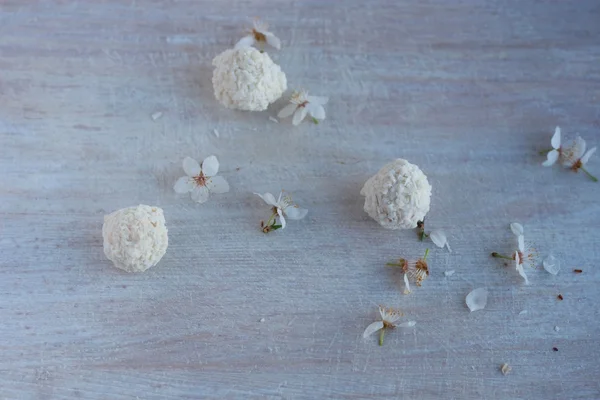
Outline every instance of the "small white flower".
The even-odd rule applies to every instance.
[[[414,321],[408,321],[404,323],[396,325],[396,323],[403,315],[402,311],[391,308],[387,308],[380,305],[379,310],[381,320],[371,323],[365,330],[363,334],[363,338],[366,338],[379,331],[384,330],[388,328],[393,328],[397,327],[407,328],[414,327],[417,323]],[[379,341],[379,345],[383,345],[383,331],[381,333]]]
[[[434,230],[430,232],[429,236],[436,246],[440,247],[441,248],[447,247],[450,253],[451,252],[452,252],[445,234],[442,230]]]
[[[555,128],[555,132],[551,140],[551,145],[553,149],[547,155],[547,160],[541,165],[546,166],[551,166],[555,164],[559,158],[562,152],[561,145],[561,130],[558,126]]]
[[[258,43],[262,51],[263,48],[265,43],[266,43],[280,51],[281,47],[281,43],[280,39],[276,37],[273,33],[268,31],[269,25],[263,22],[256,18],[253,23],[253,28],[248,35],[239,40],[235,46],[236,49],[246,47],[250,47]]]
[[[562,164],[565,168],[569,168],[576,172],[580,169],[586,173],[591,179],[597,182],[599,180],[589,173],[584,167],[597,149],[595,146],[586,152],[586,141],[579,136],[578,135],[575,139],[562,149],[561,154],[561,160]]]
[[[302,90],[300,91],[294,91],[290,99],[290,104],[284,107],[278,114],[278,118],[285,118],[293,115],[292,123],[296,126],[300,124],[305,118],[308,113],[316,123],[325,119],[326,115],[323,105],[327,104],[329,98],[318,96],[309,96],[307,91]]]
[[[174,186],[174,192],[182,194],[191,192],[191,198],[198,203],[203,203],[208,200],[210,193],[225,193],[229,191],[229,185],[223,177],[217,175],[219,168],[219,162],[215,156],[209,156],[202,162],[202,166],[196,161],[189,157],[184,158],[183,163],[183,169],[187,176],[182,177],[177,180]]]
[[[416,286],[420,287],[422,283],[429,275],[428,265],[426,260],[430,249],[426,249],[424,257],[415,261],[402,258],[399,259],[397,263],[387,263],[386,266],[396,267],[400,267],[404,274],[403,278],[405,286],[404,294],[410,294],[411,292],[409,277],[415,282]]]
[[[529,286],[529,282],[523,266],[528,266],[532,268],[536,267],[538,256],[534,248],[529,244],[526,245],[524,238],[524,230],[521,224],[512,222],[511,227],[512,232],[517,236],[518,246],[518,250],[515,252],[514,257],[516,269],[521,277],[525,280],[525,284]]]
[[[301,208],[298,205],[294,204],[290,195],[283,196],[284,192],[282,190],[277,201],[271,193],[266,193],[262,195],[258,193],[253,193],[260,197],[264,202],[273,207],[273,214],[264,227],[263,225],[263,232],[265,227],[267,228],[271,226],[271,221],[274,225],[276,215],[279,216],[282,230],[286,227],[286,217],[293,220],[299,220],[303,218],[307,215],[308,211],[307,209]]]

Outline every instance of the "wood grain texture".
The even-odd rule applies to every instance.
[[[543,169],[537,151],[548,145],[556,124],[570,137],[578,132],[592,145],[600,145],[600,8],[597,1],[441,0],[313,1],[130,1],[2,0],[0,12],[0,399],[362,399],[600,399],[600,328],[599,295],[600,185],[561,168]],[[283,41],[283,51],[270,54],[286,73],[290,85],[330,97],[327,120],[319,125],[270,122],[284,100],[263,113],[236,112],[223,108],[213,99],[211,58],[235,43],[254,15],[262,16]],[[395,257],[419,257],[428,245],[416,241],[414,231],[384,231],[362,211],[361,185],[384,164],[399,156],[421,166],[434,187],[428,225],[446,230],[454,252],[432,251],[430,279],[410,297],[401,295],[401,276],[383,266]],[[159,206],[165,211],[170,237],[169,251],[158,266],[141,275],[129,275],[113,268],[102,253],[102,216],[116,209],[141,203]],[[186,155],[198,159],[215,153],[233,190],[200,206],[171,190]],[[542,270],[530,271],[531,286],[525,287],[515,271],[488,257],[491,251],[508,252],[515,244],[507,225],[519,220],[542,255],[553,252],[563,263],[556,278]],[[269,212],[252,191],[274,191],[288,189],[310,215],[284,231],[264,236],[257,225]],[[383,347],[361,337],[364,329],[376,316],[376,304],[400,307],[417,325],[415,330],[390,332]],[[484,285],[491,292],[486,310],[469,314],[463,299],[470,290]],[[499,372],[504,362],[514,369],[507,377]],[[588,168],[600,175],[598,156]],[[158,110],[164,115],[155,121],[150,116]]]

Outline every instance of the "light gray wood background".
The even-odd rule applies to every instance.
[[[592,145],[600,145],[600,7],[597,1],[447,0],[415,1],[165,1],[43,1],[3,0],[0,4],[0,399],[342,399],[346,398],[469,399],[600,399],[599,229],[600,221],[600,185],[562,168],[543,168],[537,150],[546,147],[557,124],[568,138],[578,132]],[[268,121],[284,103],[283,99],[261,114],[223,109],[212,97],[211,58],[235,43],[255,15],[267,20],[283,42],[283,50],[270,53],[286,72],[290,86],[329,96],[328,119],[319,126]],[[431,251],[431,278],[410,296],[401,295],[401,276],[383,267],[392,258],[421,256],[428,244],[418,242],[413,231],[384,231],[363,212],[359,189],[369,176],[398,156],[420,165],[434,187],[428,226],[446,229],[454,252]],[[143,274],[130,275],[113,268],[103,255],[101,229],[104,214],[139,202],[164,208],[171,242],[162,263]],[[199,159],[215,153],[233,190],[200,206],[171,190],[186,155]],[[542,255],[553,252],[563,263],[556,278],[541,270],[529,271],[532,286],[525,287],[514,269],[488,256],[491,251],[509,252],[516,245],[507,225],[519,220]],[[264,236],[258,228],[269,211],[252,192],[275,191],[288,189],[310,215],[284,231]],[[362,331],[377,315],[376,304],[399,307],[418,324],[414,330],[389,332],[384,347],[378,347],[376,337],[363,341]],[[471,289],[484,286],[491,292],[486,310],[470,314],[463,300]],[[589,163],[589,170],[600,175],[599,157]],[[504,377],[498,368],[508,362],[514,370]],[[164,116],[155,121],[149,116],[160,110]]]

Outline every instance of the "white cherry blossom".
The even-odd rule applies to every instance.
[[[320,96],[310,96],[307,91],[303,90],[298,91],[294,91],[290,99],[290,104],[281,109],[278,114],[278,118],[285,118],[293,115],[292,123],[296,126],[302,122],[308,114],[312,117],[314,122],[317,123],[325,119],[326,115],[325,110],[323,106],[328,103],[328,98]]]
[[[416,326],[416,321],[409,321],[399,324],[395,324],[404,314],[399,310],[385,307],[380,305],[379,308],[379,312],[381,320],[371,323],[365,330],[363,334],[363,338],[366,338],[379,331],[380,331],[379,346],[383,345],[383,340],[385,329],[398,327],[409,328]]]
[[[223,177],[217,175],[219,168],[219,163],[215,155],[207,157],[202,163],[202,166],[195,160],[189,157],[184,158],[183,163],[183,169],[187,176],[178,178],[174,186],[174,191],[179,194],[190,193],[193,200],[199,203],[203,203],[207,201],[211,193],[225,193],[229,191],[229,185]]]
[[[585,169],[584,165],[586,165],[591,157],[595,152],[597,148],[593,147],[586,152],[586,141],[579,136],[578,136],[561,150],[561,163],[565,168],[569,168],[576,172],[580,170],[584,171],[592,180],[597,182],[599,180],[592,175]]]
[[[272,207],[273,213],[271,217],[266,224],[263,224],[263,230],[265,233],[271,230],[271,227],[275,224],[275,220],[278,215],[282,230],[287,226],[286,217],[293,220],[299,220],[307,216],[308,210],[300,207],[294,203],[290,195],[285,195],[283,190],[276,201],[275,196],[268,192],[264,194],[254,193],[260,197],[266,203]]]
[[[248,35],[239,40],[236,44],[234,48],[250,47],[256,44],[259,44],[261,52],[263,50],[266,43],[278,50],[282,49],[281,48],[281,43],[280,39],[275,36],[272,32],[268,31],[269,27],[267,23],[263,22],[256,18],[253,23],[253,28]]]

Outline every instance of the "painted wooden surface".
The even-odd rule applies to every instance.
[[[600,330],[599,293],[600,187],[581,174],[541,167],[537,150],[546,147],[557,124],[568,137],[578,132],[592,145],[600,145],[600,8],[597,1],[438,0],[424,1],[130,1],[2,0],[0,10],[0,399],[324,399],[328,398],[487,399],[600,399]],[[283,51],[270,54],[287,74],[289,85],[330,97],[327,120],[319,125],[270,122],[285,100],[263,113],[234,112],[221,107],[212,97],[211,58],[235,43],[255,15],[263,16],[283,41]],[[434,188],[428,226],[446,229],[454,252],[431,251],[431,277],[409,297],[401,294],[401,276],[383,266],[397,256],[418,257],[426,248],[411,231],[385,231],[362,211],[361,185],[384,164],[398,156],[422,167]],[[102,216],[116,209],[141,203],[163,207],[168,223],[171,244],[161,264],[141,275],[129,275],[113,268],[102,253]],[[233,190],[200,206],[172,192],[184,156],[199,158],[215,153]],[[507,225],[519,220],[542,256],[552,251],[563,263],[556,278],[542,270],[528,271],[533,285],[526,287],[514,270],[489,257],[491,251],[509,252],[515,244]],[[298,203],[310,209],[308,218],[265,237],[258,224],[269,212],[252,191],[292,192]],[[418,324],[414,330],[389,332],[384,346],[362,338],[363,329],[376,318],[376,304],[399,307]],[[486,310],[470,314],[463,300],[471,289],[484,286],[491,292]],[[589,170],[600,175],[599,157],[590,161]],[[504,362],[514,369],[507,377],[499,372]]]

